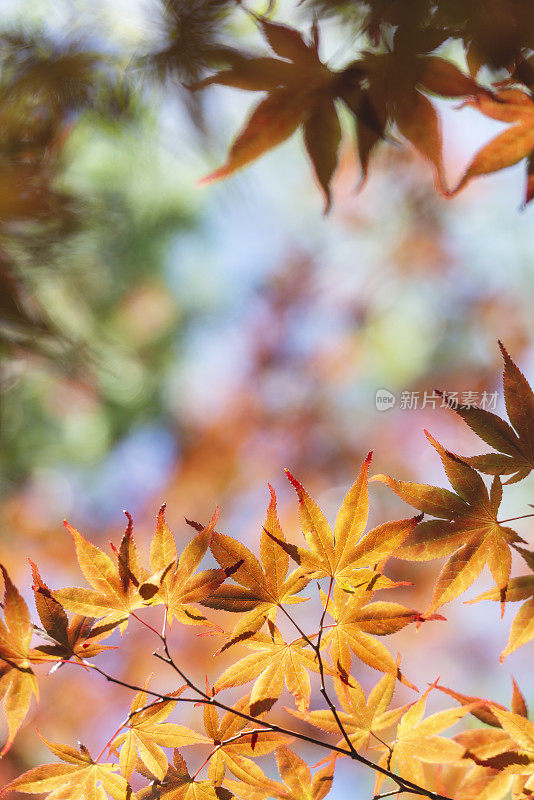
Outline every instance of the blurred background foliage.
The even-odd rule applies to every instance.
[[[448,410],[421,401],[437,387],[448,392],[499,392],[497,411],[503,410],[497,337],[532,380],[534,376],[532,308],[534,304],[532,210],[519,214],[514,204],[521,191],[522,175],[516,168],[478,182],[452,202],[436,196],[428,169],[407,149],[388,143],[377,154],[368,185],[357,195],[358,168],[348,134],[336,179],[334,211],[326,221],[296,139],[223,185],[200,189],[195,182],[218,163],[247,108],[248,98],[223,87],[193,99],[183,85],[236,58],[236,40],[242,50],[259,43],[253,22],[234,3],[211,0],[49,2],[7,2],[0,28],[0,205],[1,557],[21,586],[28,586],[27,555],[37,561],[51,586],[78,580],[71,545],[60,523],[65,517],[103,547],[119,534],[122,507],[134,513],[138,540],[147,542],[159,504],[168,502],[168,520],[185,542],[189,534],[182,517],[205,520],[217,504],[222,507],[221,528],[253,544],[262,526],[269,480],[279,493],[281,517],[290,536],[297,532],[294,498],[282,479],[282,467],[289,466],[331,517],[369,449],[375,450],[375,471],[446,485],[441,469],[420,430],[423,425],[455,451],[472,453],[474,438]],[[505,700],[510,690],[496,659],[506,639],[512,608],[496,632],[497,612],[480,605],[466,610],[452,603],[447,626],[399,633],[393,647],[407,653],[405,671],[421,685],[441,674],[441,683]],[[55,740],[95,742],[122,717],[130,699],[94,680],[61,670],[53,676],[35,719],[0,766],[5,780],[33,762],[33,727]],[[311,0],[305,4],[279,3],[280,19],[308,26],[313,11],[322,10],[328,56],[343,61],[381,3],[358,4]],[[456,174],[497,124],[443,102],[448,170]],[[107,662],[116,674],[135,672],[142,681],[151,667],[151,645],[143,631],[129,634]],[[373,486],[373,523],[410,513],[386,488]],[[185,632],[176,635],[184,660],[197,665],[214,646]],[[425,605],[428,591],[424,568],[407,575],[404,562],[397,575],[417,582],[404,599],[409,605]],[[509,516],[523,513],[530,500],[527,481],[505,495]],[[494,47],[496,70],[529,28],[525,24],[509,34],[504,54]],[[474,40],[461,16],[461,3],[439,4],[453,16],[447,22]],[[397,394],[396,407],[384,412],[374,406],[377,388]],[[528,675],[527,655],[521,650],[509,659],[517,679]],[[419,408],[401,408],[401,392],[418,392]],[[527,539],[532,526],[527,519],[517,529]],[[433,3],[419,3],[421,14],[432,12]],[[473,674],[466,675],[466,647]]]

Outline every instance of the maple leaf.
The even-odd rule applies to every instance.
[[[173,710],[176,700],[166,700],[147,704],[147,692],[139,691],[131,702],[127,733],[120,733],[110,744],[110,749],[114,752],[120,748],[120,756],[119,760],[120,770],[125,779],[129,781],[133,772],[137,767],[137,755],[151,774],[161,781],[167,772],[168,760],[162,746],[173,747],[210,743],[210,739],[184,726],[172,723],[164,722]]]
[[[131,791],[126,781],[121,775],[115,774],[118,768],[117,764],[99,764],[94,762],[86,748],[81,744],[78,750],[68,745],[49,742],[39,734],[42,741],[63,763],[55,763],[39,766],[31,769],[9,783],[0,792],[0,796],[14,790],[24,793],[39,794],[46,793],[49,798],[69,798],[69,800],[105,800],[108,796],[116,800],[128,800],[131,796]]]
[[[257,21],[263,36],[279,58],[242,58],[233,66],[190,87],[193,91],[215,84],[256,91],[268,91],[268,96],[256,106],[244,127],[231,146],[227,161],[224,165],[203,179],[204,184],[224,178],[247,165],[266,152],[286,140],[302,125],[305,144],[315,175],[325,197],[325,214],[329,210],[331,203],[331,181],[336,168],[341,137],[341,129],[335,105],[338,74],[329,70],[319,57],[318,29],[315,25],[312,32],[312,41],[308,43],[296,29],[258,17]]]
[[[32,694],[38,701],[39,693],[36,677],[31,668],[30,660],[31,656],[30,644],[33,631],[33,627],[27,605],[12,582],[4,566],[0,565],[4,580],[4,622],[0,621],[0,699],[4,699],[4,707],[8,730],[7,739],[1,752],[0,757],[9,750],[20,727],[28,711]]]
[[[429,692],[435,687],[433,683],[416,702],[409,707],[402,717],[398,725],[394,742],[388,748],[388,752],[381,757],[378,764],[394,771],[402,777],[424,788],[427,784],[422,764],[427,762],[441,764],[460,762],[464,755],[466,749],[456,741],[437,735],[452,726],[473,709],[471,704],[438,712],[423,719]],[[374,792],[378,791],[385,777],[377,773],[377,780]],[[383,749],[383,745],[377,745],[378,749]]]
[[[281,746],[276,749],[276,760],[280,775],[288,789],[274,795],[282,800],[322,800],[330,791],[332,785],[336,760],[334,757],[330,757],[328,764],[316,772],[312,777],[308,765],[298,756],[286,746]]]
[[[502,602],[515,602],[526,600],[516,615],[511,626],[508,642],[500,657],[501,664],[507,656],[534,638],[534,575],[527,575],[511,579],[506,588],[504,595],[498,590],[492,590],[484,592],[466,603],[472,604],[484,600],[490,600]]]
[[[243,646],[256,651],[229,666],[216,681],[213,687],[214,693],[255,680],[250,697],[250,712],[254,716],[270,709],[279,698],[285,684],[294,697],[298,708],[305,711],[309,706],[311,688],[308,670],[319,671],[316,653],[310,653],[306,640],[300,639],[286,643],[275,625],[269,622],[270,635],[258,633],[246,640]]]
[[[396,678],[390,674],[386,674],[378,681],[367,699],[361,687],[351,675],[348,681],[334,680],[336,691],[343,711],[337,710],[338,717],[355,749],[367,746],[373,739],[373,734],[391,727],[405,711],[408,705],[389,710],[394,691]],[[339,734],[339,726],[330,708],[305,712],[286,709],[293,715],[329,733]],[[347,743],[343,737],[336,745],[341,748]]]
[[[511,562],[510,545],[523,540],[511,529],[500,524],[496,518],[503,493],[499,477],[495,475],[490,494],[479,474],[458,456],[446,450],[425,431],[427,438],[438,452],[454,492],[428,485],[396,480],[384,475],[374,475],[372,480],[384,482],[406,502],[437,519],[421,523],[403,547],[396,552],[395,557],[410,560],[430,560],[446,556],[451,556],[442,569],[434,588],[432,600],[427,613],[431,613],[446,603],[462,594],[476,579],[487,563],[503,601],[505,590],[510,578]]]
[[[507,752],[515,748],[515,743],[506,732],[501,728],[500,723],[488,707],[487,711],[496,721],[498,728],[480,728],[463,731],[457,734],[453,737],[455,741],[465,748],[465,753],[464,758],[470,758],[477,764],[488,760],[496,756]],[[473,709],[472,714],[478,715],[477,709]]]
[[[285,542],[270,531],[271,536],[312,578],[331,577],[345,590],[352,592],[369,585],[374,589],[387,588],[397,585],[377,572],[377,566],[386,561],[414,530],[422,516],[385,523],[374,528],[365,534],[369,511],[368,474],[372,453],[369,453],[362,466],[358,478],[345,497],[337,515],[333,532],[321,510],[298,481],[286,470],[287,477],[295,489],[299,500],[299,516],[304,537],[310,550]]]
[[[75,545],[78,564],[91,589],[72,587],[56,590],[53,595],[61,605],[68,610],[78,614],[102,619],[110,625],[118,625],[122,634],[128,623],[128,617],[131,612],[147,603],[140,590],[145,581],[149,580],[149,573],[141,566],[133,537],[133,526],[131,517],[127,514],[128,524],[117,553],[117,565],[99,548],[85,539],[82,534],[65,521],[65,526],[72,536]]]
[[[473,178],[495,172],[513,165],[526,158],[527,162],[527,178],[524,205],[528,204],[534,195],[534,185],[532,167],[532,156],[534,152],[534,100],[531,93],[515,88],[506,88],[496,92],[493,96],[481,96],[467,101],[467,105],[474,107],[487,117],[507,123],[513,123],[511,127],[499,134],[477,152],[451,194],[456,194],[468,184]]]
[[[219,511],[217,509],[206,527],[201,526],[198,534],[186,546],[179,557],[174,537],[165,520],[165,506],[162,506],[158,514],[157,523],[150,547],[150,567],[155,575],[163,574],[161,585],[153,599],[153,603],[164,603],[167,608],[167,617],[170,624],[175,619],[182,624],[193,625],[207,625],[208,621],[193,604],[202,602],[211,596],[225,580],[228,573],[223,569],[211,569],[195,572],[210,544]],[[167,569],[168,564],[176,564],[175,569]]]
[[[93,627],[94,622],[92,618],[76,615],[69,621],[64,609],[54,596],[49,588],[43,581],[35,564],[30,560],[34,582],[33,587],[37,611],[47,637],[53,640],[53,644],[38,645],[32,652],[32,660],[37,660],[37,653],[42,654],[43,660],[68,660],[73,657],[79,661],[93,657],[106,650],[115,648],[100,644],[103,639],[109,636],[115,625]]]
[[[511,425],[493,413],[475,406],[461,406],[449,405],[483,441],[499,452],[469,457],[461,456],[463,460],[479,471],[494,475],[512,475],[507,484],[514,483],[526,477],[534,467],[534,394],[525,377],[514,363],[501,342],[499,342],[504,361],[503,385],[506,408]]]
[[[471,712],[474,716],[484,723],[494,727],[500,727],[500,722],[493,713],[488,705],[488,701],[480,697],[466,695],[435,683],[435,688],[454,698],[462,705],[477,703],[478,704]],[[512,711],[526,717],[528,716],[527,708],[525,700],[514,678],[512,678],[513,689],[511,705]],[[492,704],[504,709],[505,707],[497,703]]]
[[[409,57],[399,28],[393,36],[393,49],[381,54],[367,52],[341,70],[333,71],[319,59],[318,48],[319,43],[318,28],[314,25],[309,44],[296,29],[256,17],[263,36],[277,57],[253,57],[234,53],[232,66],[190,87],[194,91],[216,84],[269,94],[255,108],[231,147],[226,163],[202,181],[209,182],[223,178],[242,168],[288,138],[302,125],[305,145],[316,177],[325,197],[325,214],[331,206],[331,183],[336,167],[342,133],[335,103],[341,99],[351,113],[357,125],[357,144],[362,172],[361,186],[365,180],[370,156],[377,143],[386,137],[389,128],[395,123],[399,131],[434,168],[437,188],[443,194],[447,193],[443,171],[441,126],[436,110],[424,93],[428,92],[447,97],[480,96],[489,92],[450,62],[434,56]]]
[[[503,729],[515,743],[517,747],[516,753],[499,755],[485,760],[484,764],[489,766],[496,765],[505,773],[510,773],[516,775],[513,793],[514,798],[531,798],[534,787],[534,724],[522,715],[514,713],[490,702],[489,707],[498,719]]]
[[[341,96],[353,113],[357,123],[358,137],[358,148],[362,173],[361,186],[366,179],[370,155],[377,144],[386,137],[388,130],[395,124],[398,131],[433,168],[436,186],[440,194],[447,194],[442,157],[442,136],[440,119],[433,105],[426,95],[430,93],[443,97],[478,96],[488,94],[487,90],[461,71],[451,62],[439,57],[423,55],[415,57],[406,50],[401,39],[402,32],[398,30],[393,38],[393,48],[384,53],[366,53],[347,68],[342,75],[347,76],[352,71],[354,80],[342,82]]]
[[[312,778],[310,770],[306,763],[286,746],[281,746],[276,749],[276,758],[279,772],[284,783],[272,781],[268,790],[269,796],[283,800],[322,800],[329,792],[332,786],[336,757],[329,757],[327,765],[316,772]],[[267,796],[266,791],[231,780],[227,780],[224,784],[243,800],[263,800]]]
[[[239,613],[241,616],[222,650],[252,635],[262,627],[266,619],[274,621],[278,609],[284,604],[302,603],[305,599],[294,596],[307,585],[309,579],[303,570],[297,569],[288,575],[289,558],[273,539],[286,542],[276,512],[276,494],[270,485],[270,500],[260,541],[260,562],[248,548],[231,537],[214,531],[210,545],[212,553],[223,569],[230,573],[239,586],[226,585],[214,591],[201,601],[203,606]]]
[[[189,774],[185,761],[177,749],[174,749],[173,764],[168,766],[166,774],[161,782],[157,782],[137,793],[136,798],[140,800],[151,798],[157,798],[163,800],[232,800],[233,795],[229,790],[223,787],[214,785],[211,781],[207,780],[198,781]]]
[[[327,611],[334,620],[334,625],[328,626],[321,645],[330,648],[330,655],[333,663],[343,677],[349,676],[351,667],[351,652],[368,665],[382,672],[391,674],[411,688],[416,689],[402,674],[397,664],[385,646],[373,637],[386,635],[399,631],[408,624],[441,617],[432,615],[428,618],[413,610],[394,602],[370,602],[373,593],[348,594],[335,587],[332,599],[321,593]]]
[[[208,776],[214,785],[222,785],[227,769],[240,781],[258,788],[270,789],[272,782],[251,758],[268,754],[279,746],[286,744],[290,740],[287,736],[252,726],[250,722],[234,713],[227,711],[220,721],[215,705],[204,704],[204,725],[207,735],[212,739],[213,749],[209,758]],[[250,714],[250,695],[245,695],[233,707],[236,711]]]
[[[55,591],[54,596],[64,607],[73,612],[102,619],[107,625],[118,625],[122,634],[127,626],[129,614],[141,607],[149,605],[166,604],[169,623],[175,619],[184,624],[208,624],[206,618],[190,603],[197,602],[210,593],[223,582],[226,576],[223,570],[209,570],[193,574],[208,547],[217,512],[207,528],[191,541],[178,559],[174,538],[165,521],[165,505],[159,511],[155,532],[150,547],[150,572],[141,565],[133,537],[131,516],[127,515],[129,521],[118,551],[114,548],[117,558],[117,565],[99,548],[86,540],[77,530],[65,523],[74,540],[79,566],[92,589],[72,587]]]
[[[513,776],[501,771],[480,766],[478,766],[469,770],[467,774],[459,784],[454,795],[455,800],[501,800],[508,793],[513,781]]]

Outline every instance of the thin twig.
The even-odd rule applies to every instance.
[[[317,659],[320,678],[321,683],[320,690],[348,747],[351,753],[357,752],[339,716],[337,709],[328,694],[325,683],[324,666],[320,649],[322,636],[324,629],[324,622],[329,601],[333,585],[333,579],[331,576],[326,602],[322,614],[317,635],[317,643],[313,642],[308,635],[304,633],[298,624],[284,607],[280,605],[282,611],[295,627],[302,637],[315,653]]]
[[[216,752],[224,746],[240,739],[248,735],[258,735],[261,733],[265,732],[265,728],[260,728],[258,729],[249,729],[243,730],[233,736],[218,743],[210,753],[192,777],[193,781],[197,777],[200,772],[209,762]]]

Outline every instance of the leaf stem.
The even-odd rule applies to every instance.
[[[534,517],[534,513],[529,513],[531,514],[527,514],[514,517],[503,520],[498,520],[497,522],[499,525],[514,521],[520,520],[522,519]]]

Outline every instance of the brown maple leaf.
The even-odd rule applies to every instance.
[[[447,194],[442,157],[442,138],[440,117],[426,94],[437,95],[441,97],[457,97],[487,95],[487,90],[449,61],[440,57],[427,55],[416,55],[404,47],[401,39],[402,31],[398,30],[394,35],[392,49],[382,53],[365,53],[343,71],[343,78],[340,82],[340,95],[352,112],[356,120],[358,150],[362,173],[361,186],[367,177],[369,158],[378,143],[385,138],[394,125],[397,130],[433,168],[436,187],[441,194]]]
[[[526,187],[524,199],[525,206],[534,196],[534,97],[522,89],[508,88],[496,92],[493,96],[479,96],[466,102],[487,117],[507,123],[513,123],[511,127],[499,134],[477,152],[452,193],[456,194],[470,182],[473,178],[495,172],[513,165],[526,158]]]
[[[499,452],[469,457],[461,456],[463,460],[481,472],[494,475],[512,475],[507,484],[518,482],[526,477],[534,467],[534,394],[525,377],[514,363],[501,342],[499,342],[504,361],[503,385],[506,408],[511,425],[496,415],[486,410],[472,406],[465,407],[448,404],[484,442]]]
[[[33,587],[37,611],[47,637],[53,640],[52,644],[39,645],[32,652],[32,660],[38,661],[37,653],[42,654],[43,660],[58,660],[63,661],[74,658],[80,661],[93,657],[107,649],[115,649],[99,643],[108,637],[114,628],[114,624],[94,627],[94,620],[89,617],[75,615],[70,622],[64,609],[54,596],[49,588],[43,581],[35,564],[30,560],[34,582]]]
[[[278,58],[236,56],[233,66],[190,87],[193,91],[215,84],[254,91],[264,91],[269,93],[256,107],[231,147],[227,162],[203,180],[209,182],[223,178],[248,164],[288,138],[302,125],[305,145],[316,177],[325,197],[325,213],[331,207],[331,184],[337,162],[342,133],[335,103],[342,100],[356,120],[358,149],[362,171],[361,186],[366,178],[370,155],[376,144],[386,136],[393,122],[400,132],[434,168],[438,190],[446,195],[441,152],[442,141],[439,117],[424,91],[448,97],[483,95],[489,93],[450,62],[432,55],[406,59],[398,31],[395,35],[393,51],[379,54],[366,53],[339,71],[332,70],[320,60],[318,28],[314,25],[309,43],[296,29],[257,17],[262,34]]]
[[[33,627],[27,605],[12,582],[4,566],[0,565],[4,580],[4,622],[0,621],[0,699],[4,699],[4,707],[8,730],[6,741],[0,755],[2,756],[9,750],[20,727],[28,711],[32,694],[38,701],[39,695],[37,680],[30,663],[32,653],[30,649]]]
[[[325,213],[329,210],[331,203],[331,181],[336,168],[341,137],[341,129],[335,104],[338,74],[330,70],[319,58],[319,40],[318,29],[315,25],[309,42],[294,28],[258,17],[257,21],[263,36],[278,58],[243,57],[233,66],[190,87],[193,91],[215,84],[256,91],[268,91],[268,96],[257,105],[231,147],[226,163],[202,181],[211,182],[226,177],[250,163],[291,136],[302,124],[305,144],[315,175],[325,197]]]
[[[455,492],[428,485],[396,480],[384,475],[376,475],[371,479],[386,483],[404,501],[438,519],[422,522],[395,555],[406,560],[430,560],[446,556],[451,556],[442,569],[434,588],[433,596],[427,613],[432,613],[441,606],[463,593],[474,581],[487,563],[504,603],[505,591],[510,578],[511,562],[510,545],[523,540],[512,529],[500,524],[497,517],[502,495],[502,487],[498,476],[495,477],[489,494],[481,477],[475,470],[456,455],[446,450],[425,431],[426,436],[439,454],[448,477]]]

